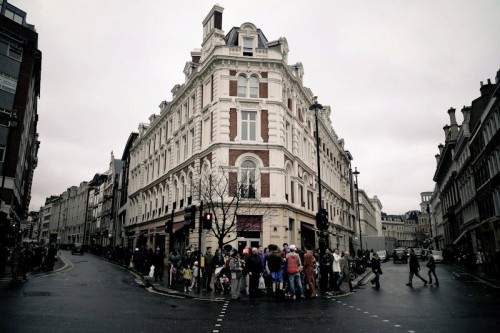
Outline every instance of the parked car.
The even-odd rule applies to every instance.
[[[408,261],[408,254],[405,248],[395,248],[393,252],[393,261],[394,263],[401,262],[406,264]]]
[[[81,243],[74,243],[72,247],[71,252],[72,255],[77,254],[83,255],[84,251],[83,252],[83,247]]]
[[[418,257],[416,258],[420,258],[419,259],[423,257],[423,253],[424,253],[422,248],[413,248],[414,251],[416,256]]]
[[[432,257],[433,257],[435,262],[437,263],[439,262],[443,262],[443,260],[442,251],[434,250],[432,250],[431,253]]]
[[[386,262],[388,260],[387,251],[385,250],[380,250],[376,252],[378,255],[381,261],[382,262]]]

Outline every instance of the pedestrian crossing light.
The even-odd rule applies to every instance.
[[[210,213],[205,213],[203,216],[203,229],[208,230],[210,230],[212,227],[212,214]]]
[[[192,205],[194,206],[192,206],[185,208],[184,213],[184,220],[187,225],[192,229],[196,228],[195,227],[195,220],[196,206]]]

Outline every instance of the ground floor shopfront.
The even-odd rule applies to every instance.
[[[318,233],[314,215],[297,210],[289,209],[283,206],[257,208],[250,211],[243,209],[236,216],[234,224],[229,227],[229,232],[224,241],[225,245],[229,245],[233,248],[241,250],[247,247],[257,247],[275,244],[281,248],[284,243],[294,244],[300,249],[316,249],[318,245]],[[159,247],[167,253],[174,250],[179,253],[184,253],[190,250],[193,251],[198,249],[198,230],[199,212],[196,213],[196,222],[194,230],[185,222],[183,212],[179,211],[173,214],[169,214],[155,220],[133,225],[125,226],[126,247],[132,248],[155,248]],[[353,232],[341,225],[332,224],[329,230],[330,248],[337,248],[342,251],[353,251]],[[218,241],[213,232],[208,230],[202,230],[201,247],[203,253],[208,246],[214,249],[218,248]],[[174,220],[171,232],[166,232],[166,224],[170,219]]]
[[[484,260],[484,272],[491,274],[500,274],[500,265],[499,261],[500,257],[500,217],[493,217],[486,220],[480,221],[473,224],[469,224],[466,228],[463,228],[462,232],[454,241],[452,245],[455,252],[473,255],[469,261],[471,265],[477,264]],[[478,252],[483,254],[478,262]]]

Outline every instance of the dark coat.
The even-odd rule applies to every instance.
[[[252,254],[247,260],[247,270],[253,274],[259,274],[263,272],[263,269],[262,264],[260,258],[257,254]]]
[[[410,254],[409,262],[410,272],[415,273],[416,273],[419,271],[420,267],[418,259],[416,255],[414,254]]]
[[[382,273],[380,261],[379,259],[373,258],[371,263],[372,267],[372,271],[375,273],[381,274]]]

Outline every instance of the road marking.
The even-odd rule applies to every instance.
[[[395,324],[394,327],[401,327],[401,325],[397,324]]]
[[[413,330],[409,330],[408,333],[415,333],[417,332]]]
[[[369,314],[369,312],[367,311],[365,311],[364,314]]]
[[[213,333],[218,333],[220,331],[218,330],[212,330]]]
[[[222,319],[221,318],[217,318],[217,321],[222,321]]]
[[[214,325],[217,327],[221,327],[221,324],[218,323]]]
[[[378,315],[375,314],[370,317],[377,318],[378,318]]]
[[[356,308],[357,311],[361,311],[361,309],[360,308]]]
[[[389,320],[385,319],[381,321],[385,322],[389,322]]]

